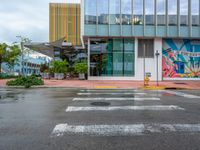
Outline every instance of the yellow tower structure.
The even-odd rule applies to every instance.
[[[81,34],[80,29],[81,22],[80,18],[81,14],[80,4],[72,3],[50,3],[49,6],[49,30],[49,41],[52,42],[56,41],[64,37],[65,37],[66,42],[68,42],[72,44],[74,46],[79,46],[81,45],[80,34]]]

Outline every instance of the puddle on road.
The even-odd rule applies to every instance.
[[[0,95],[0,104],[14,103],[15,103],[19,101],[19,95],[15,94],[7,94],[9,93]]]

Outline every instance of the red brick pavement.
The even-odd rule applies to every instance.
[[[77,80],[45,80],[45,85],[41,87],[57,87],[76,88],[85,88],[89,89],[98,88],[113,88],[130,89],[135,89],[143,87],[143,81],[105,81],[107,80],[102,81],[98,80],[98,81]],[[162,81],[161,83],[160,81],[160,86],[163,86],[169,88],[183,88],[196,89],[200,89],[200,81]],[[8,80],[0,80],[0,87],[6,87],[6,81]],[[155,86],[156,84],[156,82],[150,82],[150,86]]]

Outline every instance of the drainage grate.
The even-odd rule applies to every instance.
[[[91,105],[98,106],[109,106],[111,104],[107,102],[94,102],[92,103],[91,104]]]

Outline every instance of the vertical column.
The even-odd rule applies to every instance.
[[[166,11],[165,9],[166,19],[165,17],[166,21],[165,20],[166,23],[166,35],[168,38],[168,32],[169,28],[168,30],[169,26],[168,25],[169,21],[168,8],[168,0],[166,0],[166,4],[165,2],[166,8],[165,6]]]
[[[188,25],[189,31],[189,36],[192,37],[192,19],[191,6],[191,0],[188,0],[188,21],[189,27]]]
[[[178,25],[177,23],[178,27],[178,37],[180,37],[180,0],[177,0],[177,21]]]
[[[120,0],[120,35],[121,37],[123,33],[122,28],[122,0]]]
[[[88,38],[88,80],[90,76],[90,38]]]
[[[143,36],[145,36],[145,32],[146,22],[146,17],[145,4],[146,0],[143,0]]]
[[[110,0],[108,0],[108,36],[110,36]]]
[[[98,1],[99,0],[95,0],[96,4],[96,36],[98,36],[98,3],[97,5]]]
[[[155,28],[155,35],[157,38],[157,0],[154,0],[154,14]]]
[[[132,11],[131,9],[132,12],[131,15],[132,13],[131,17],[132,25],[131,23],[132,27],[132,30],[131,35],[134,36],[134,24],[133,17],[134,19],[133,8],[134,10],[133,5],[133,1],[135,0],[132,0],[131,3],[132,6],[131,7]]]

